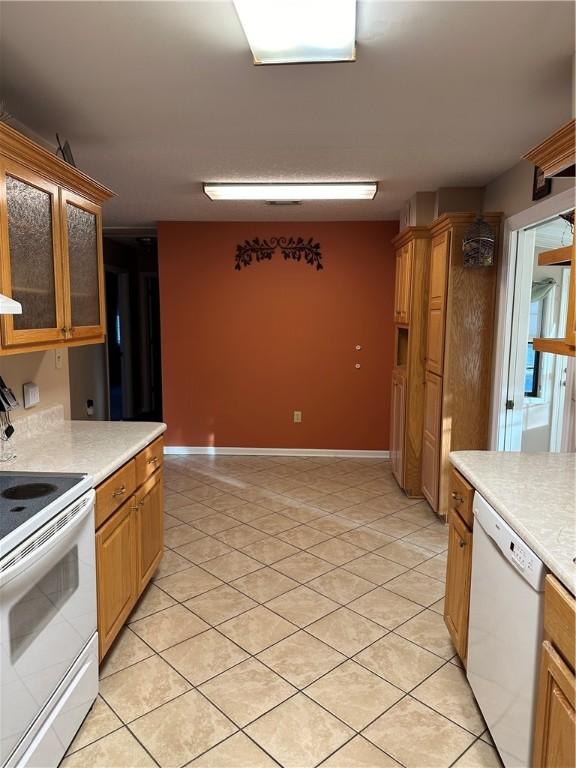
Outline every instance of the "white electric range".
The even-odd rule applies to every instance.
[[[5,768],[48,768],[57,766],[96,697],[98,689],[98,647],[96,629],[96,580],[94,514],[94,495],[91,479],[87,475],[0,472],[0,764]]]

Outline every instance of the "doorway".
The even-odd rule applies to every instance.
[[[571,266],[559,265],[546,265],[540,255],[547,251],[573,244],[573,226],[562,213],[539,223],[517,230],[510,239],[510,262],[511,289],[508,293],[509,343],[509,354],[503,377],[504,407],[500,415],[499,450],[530,452],[556,452],[569,450],[571,439],[569,426],[572,417],[574,364],[573,358],[542,352],[534,348],[533,339],[541,337],[556,338],[563,335],[566,324]]]

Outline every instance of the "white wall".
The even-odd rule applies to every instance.
[[[62,352],[62,368],[56,368],[54,350],[24,354],[9,355],[0,357],[0,375],[14,392],[19,402],[23,405],[22,385],[26,382],[33,381],[40,387],[40,403],[35,408],[36,410],[57,405],[63,405],[65,418],[70,418],[70,399],[68,350],[64,348]],[[23,415],[23,408],[14,413],[14,422]]]
[[[488,184],[485,189],[483,210],[487,212],[503,212],[506,218],[530,208],[541,201],[532,201],[532,194],[534,166],[527,161],[522,160]],[[547,200],[563,191],[574,188],[574,179],[568,178],[557,178],[552,180],[552,190],[550,196],[542,199]]]
[[[70,348],[69,353],[70,388],[71,418],[77,420],[107,420],[109,416],[106,344],[97,344]],[[92,416],[87,415],[86,403],[89,398],[94,404],[94,411]]]

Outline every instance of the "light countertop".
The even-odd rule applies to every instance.
[[[54,422],[50,427],[37,434],[19,438],[17,430],[15,437],[16,459],[0,464],[0,470],[11,471],[61,472],[88,473],[93,479],[93,486],[97,485],[165,431],[166,425],[162,423],[143,422],[69,421]]]
[[[576,454],[492,452],[488,451],[460,451],[449,454],[451,462],[467,479],[546,565],[550,570],[572,593],[576,594],[576,497]]]

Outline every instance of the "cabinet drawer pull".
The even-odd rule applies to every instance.
[[[149,458],[148,457],[147,463],[150,464],[156,464],[159,460],[157,456],[153,456]]]
[[[115,498],[121,496],[125,494],[127,489],[125,484],[124,484],[119,488],[115,489],[112,494],[113,498]]]
[[[466,545],[466,541],[462,539],[460,539],[459,542],[459,546],[460,548],[464,548]]]
[[[451,494],[452,499],[458,504],[462,503],[464,500],[463,496],[454,491]]]

